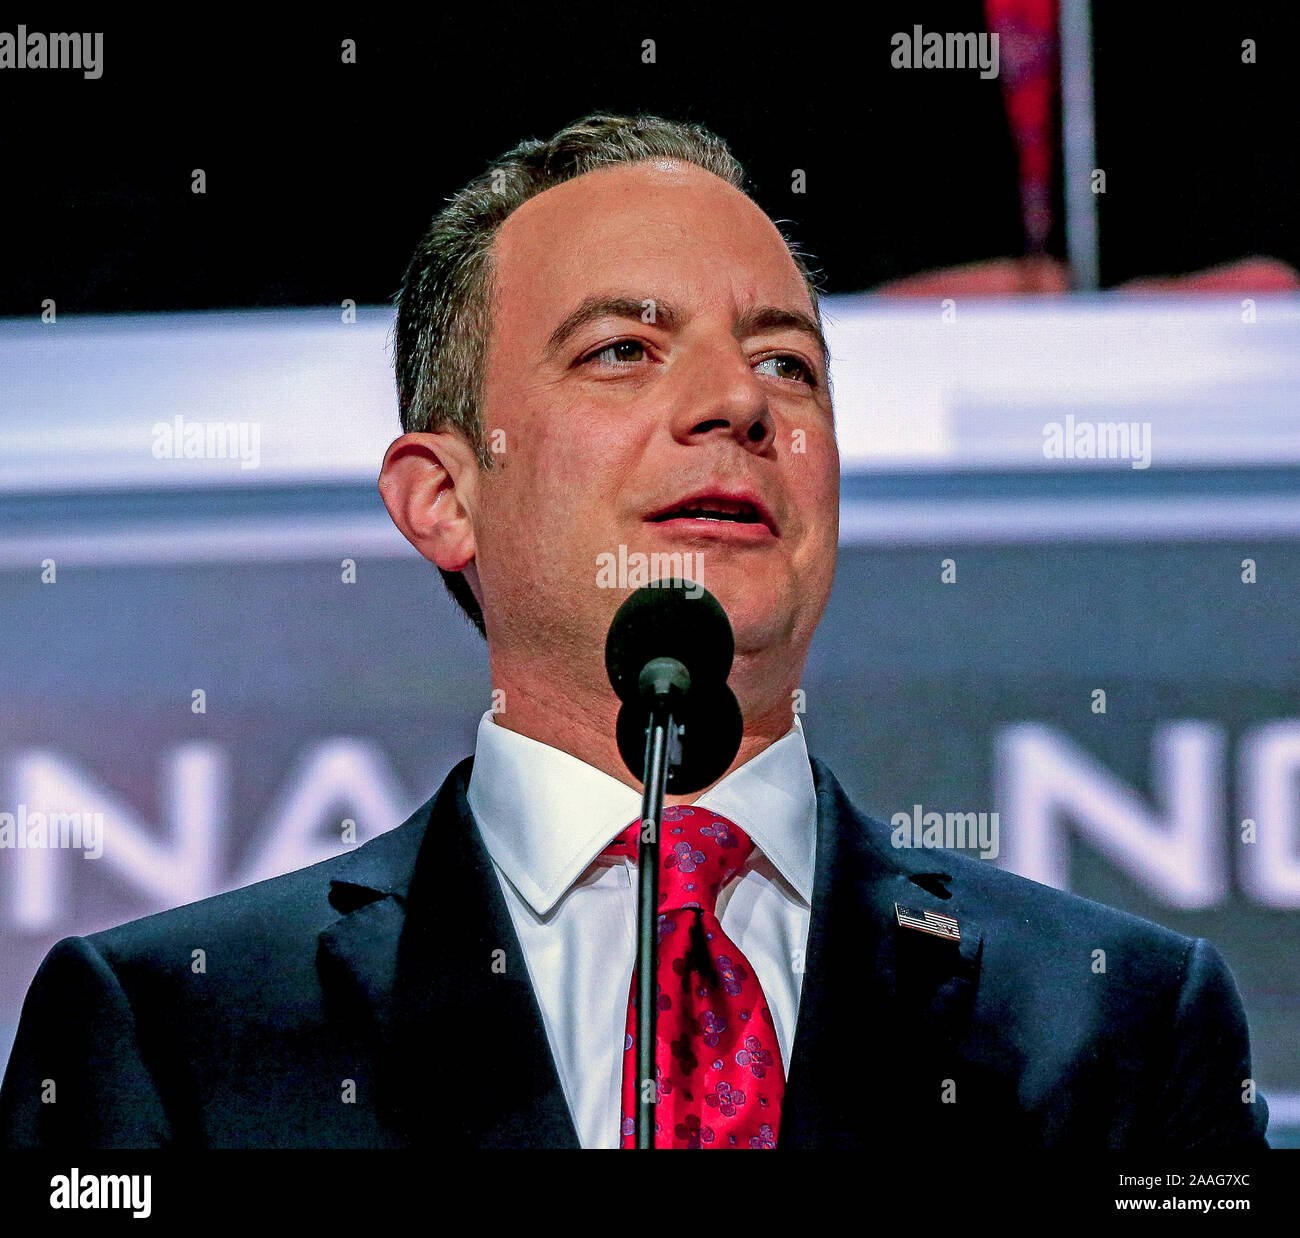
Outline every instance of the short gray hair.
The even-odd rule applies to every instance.
[[[550,188],[600,168],[626,163],[667,159],[695,164],[747,194],[745,172],[724,141],[703,127],[646,114],[628,116],[599,112],[584,116],[545,141],[530,138],[516,145],[446,202],[415,249],[397,294],[394,349],[399,408],[404,433],[457,430],[473,448],[480,466],[488,470],[494,465],[485,440],[481,409],[494,291],[493,243],[503,222],[523,203]],[[482,634],[486,635],[482,612],[462,573],[441,571],[446,588]],[[787,248],[804,277],[816,319],[821,323],[817,278],[796,246],[786,237]]]

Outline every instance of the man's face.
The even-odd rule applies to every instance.
[[[493,646],[567,653],[601,651],[609,622],[628,592],[598,585],[601,556],[690,554],[688,575],[715,595],[730,616],[740,656],[778,646],[803,656],[825,605],[833,576],[838,527],[838,458],[825,366],[817,339],[784,319],[814,320],[806,285],[774,225],[749,198],[693,164],[658,162],[604,168],[553,188],[524,203],[502,226],[495,245],[496,295],[485,382],[484,426],[498,466],[480,476],[473,515],[475,564]],[[573,312],[594,298],[622,299],[630,304],[572,323]],[[662,518],[685,500],[694,509],[721,508],[720,517]]]

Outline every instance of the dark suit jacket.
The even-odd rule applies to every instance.
[[[406,823],[347,854],[287,875],[83,938],[67,937],[50,951],[31,986],[0,1098],[0,1139],[10,1147],[577,1147],[577,1140],[509,913],[466,801],[471,758]],[[815,888],[804,979],[778,1147],[898,1148],[900,1125],[953,1147],[1243,1151],[1265,1148],[1266,1102],[1242,1103],[1250,1068],[1246,1021],[1231,976],[1213,946],[951,852],[895,850],[888,826],[857,812],[825,765],[813,760],[818,807]],[[958,918],[961,944],[897,926],[894,903]],[[41,1103],[44,1080],[54,1080],[55,1103]],[[206,952],[206,972],[191,969],[194,950]],[[1106,972],[1093,972],[1095,949],[1105,950]],[[505,950],[505,973],[491,966],[496,950]]]

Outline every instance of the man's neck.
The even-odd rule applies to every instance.
[[[565,752],[639,790],[642,783],[628,769],[619,753],[615,736],[620,702],[609,687],[594,692],[570,681],[557,681],[552,673],[543,677],[517,665],[506,669],[494,660],[492,674],[494,700],[499,691],[503,708],[493,714],[494,723]],[[745,723],[740,748],[730,766],[713,784],[690,794],[665,796],[665,805],[691,804],[727,774],[746,763],[790,731],[793,720],[789,693],[768,700],[763,707],[756,707],[751,695],[733,674],[732,682],[742,706]]]

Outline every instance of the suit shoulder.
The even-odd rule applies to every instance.
[[[341,910],[330,898],[338,886],[347,887],[354,906],[404,889],[427,821],[419,814],[354,849],[296,870],[90,934],[85,939],[111,962],[141,959],[165,949],[169,954],[184,942],[206,946],[211,943],[248,945],[287,934],[316,933],[338,919]]]
[[[892,829],[882,821],[859,814],[872,846],[892,865],[947,875],[954,908],[964,910],[985,926],[1032,937],[1038,943],[1089,943],[1097,949],[1119,942],[1159,956],[1168,962],[1182,965],[1191,953],[1194,939],[1147,919],[1097,901],[1032,880],[985,860],[942,848],[896,849],[891,843]]]

